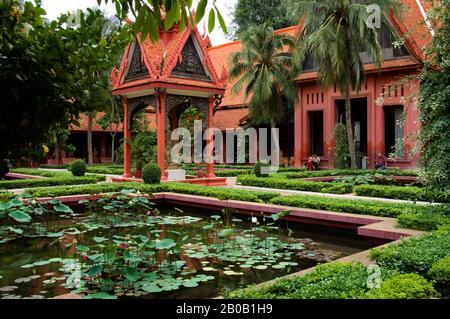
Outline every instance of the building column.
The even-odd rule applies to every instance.
[[[302,167],[302,124],[301,126],[302,119],[302,109],[301,105],[302,101],[301,96],[301,89],[299,86],[298,91],[298,99],[294,107],[294,141],[295,145],[294,154],[294,167],[298,168]]]
[[[214,123],[214,109],[215,97],[210,97],[208,103],[208,127],[207,144],[206,149],[207,157],[210,157],[211,162],[206,164],[206,177],[208,178],[212,178],[216,177],[214,173],[214,153],[213,155],[214,149],[213,139],[214,135],[213,133]]]
[[[125,96],[124,99],[124,175],[122,175],[126,178],[130,178],[132,177],[131,172],[131,144],[130,146],[131,138],[131,132],[129,120],[130,120],[129,115],[128,100]]]
[[[156,94],[157,104],[157,161],[162,173],[161,180],[167,180],[165,169],[165,103],[167,94],[165,92],[161,92]]]

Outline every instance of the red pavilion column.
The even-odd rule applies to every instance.
[[[131,148],[130,144],[131,138],[131,133],[129,119],[129,115],[128,100],[125,96],[124,99],[124,175],[122,175],[126,178],[130,178],[132,176],[131,173]]]
[[[298,167],[302,167],[302,123],[301,125],[302,119],[302,109],[301,105],[302,101],[301,96],[301,88],[298,88],[298,94],[299,98],[295,105],[294,106],[294,141],[295,145],[294,154],[294,166],[300,168]]]
[[[206,152],[207,150],[207,156],[210,156],[212,159],[214,155],[213,152],[214,148],[213,141],[213,133],[212,129],[214,126],[214,105],[215,99],[214,97],[210,97],[208,102],[208,126],[207,147]],[[208,178],[212,178],[216,177],[214,173],[214,161],[211,161],[211,163],[207,163],[206,168],[206,177]]]
[[[162,173],[161,180],[167,180],[165,169],[165,103],[167,94],[164,92],[162,92],[157,95],[157,136],[157,161]]]

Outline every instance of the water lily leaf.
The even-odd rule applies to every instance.
[[[9,205],[12,207],[20,207],[24,205],[23,202],[17,199],[13,199],[9,201]]]
[[[93,278],[96,277],[101,274],[102,270],[102,267],[99,265],[94,265],[94,266],[90,268],[88,272],[87,271],[88,276]]]
[[[12,227],[8,227],[8,230],[14,233],[19,234],[23,234],[24,232],[23,230],[18,228]]]
[[[138,273],[135,267],[130,267],[126,269],[124,274],[128,281],[133,282],[137,281],[138,277]]]
[[[22,265],[21,268],[26,269],[33,268],[34,266],[34,264],[24,264],[26,265]]]
[[[58,205],[62,203],[61,200],[57,199],[54,199],[49,201],[46,203],[53,205]]]
[[[7,215],[20,223],[28,223],[32,220],[31,216],[24,212],[20,210],[14,210]]]
[[[98,292],[96,293],[90,294],[85,297],[87,299],[116,299],[119,297],[115,296],[114,296],[104,292]]]
[[[10,292],[15,290],[19,287],[15,286],[5,286],[0,288],[0,292]]]
[[[44,210],[41,208],[35,208],[34,211],[35,214],[38,215],[42,215],[44,214]]]
[[[269,267],[266,265],[259,265],[254,267],[256,268],[255,269],[261,270],[265,270]]]
[[[108,238],[104,237],[93,237],[93,240],[98,243],[102,243],[108,240]]]
[[[51,263],[47,260],[41,260],[43,261],[38,261],[33,264],[35,266],[44,266],[49,264]]]
[[[69,207],[65,205],[61,204],[57,205],[56,204],[53,208],[56,212],[65,213],[73,213],[72,209]]]
[[[158,293],[162,291],[162,289],[158,286],[154,284],[147,284],[143,286],[142,285],[142,290],[143,290],[149,293]]]
[[[12,205],[8,202],[0,202],[0,211],[3,211],[8,209],[12,207]]]
[[[227,237],[231,236],[234,232],[234,229],[228,228],[230,229],[223,229],[219,234],[220,237]]]
[[[53,238],[58,238],[64,236],[64,232],[52,233],[54,232],[50,232],[46,234],[46,237]]]
[[[90,201],[88,200],[81,200],[77,202],[79,203],[77,204],[82,205],[90,203]]]
[[[176,244],[174,240],[172,239],[163,239],[161,240],[157,240],[156,243],[156,249],[161,250],[167,250],[172,248],[176,246]]]
[[[199,286],[198,282],[191,280],[192,281],[187,281],[183,283],[183,286],[187,288],[192,288],[197,287]]]
[[[90,248],[86,246],[82,245],[78,245],[76,246],[77,250],[77,251],[82,252],[89,252],[90,250]]]
[[[272,268],[275,269],[281,269],[285,268],[285,265],[279,264],[275,264],[277,265],[272,265]]]
[[[207,230],[211,229],[216,225],[212,224],[209,224],[202,227],[204,228],[202,229]]]

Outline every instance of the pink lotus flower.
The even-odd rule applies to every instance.
[[[119,248],[123,249],[127,249],[130,247],[126,244],[124,243],[120,243],[122,244],[119,244]]]

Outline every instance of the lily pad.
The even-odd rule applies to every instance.
[[[10,292],[15,290],[19,287],[15,286],[5,286],[0,288],[0,292]]]
[[[14,210],[7,215],[20,223],[28,223],[32,220],[31,216],[24,212],[20,210]]]

